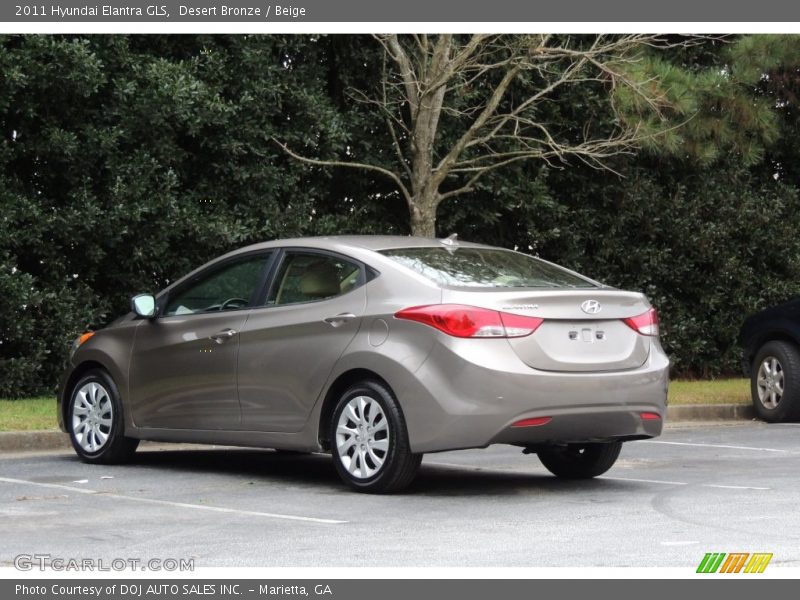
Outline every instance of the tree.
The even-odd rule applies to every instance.
[[[383,115],[391,148],[368,157],[353,156],[352,148],[345,149],[346,158],[337,160],[310,157],[314,144],[298,149],[278,140],[279,145],[293,158],[313,165],[357,168],[378,172],[391,180],[408,205],[412,230],[416,235],[435,236],[436,209],[443,201],[473,191],[477,182],[491,171],[521,161],[536,160],[559,164],[572,157],[601,169],[610,157],[631,151],[646,138],[661,135],[662,112],[669,107],[681,114],[681,107],[668,89],[661,89],[658,78],[638,67],[650,49],[684,44],[688,42],[668,43],[647,35],[595,36],[576,37],[547,35],[505,36],[389,35],[376,37],[385,53],[377,92],[351,90],[354,99],[371,105]],[[579,133],[542,118],[548,104],[556,100],[569,86],[590,86],[603,91],[613,111],[616,99],[636,110],[637,119],[587,115]]]
[[[363,36],[34,36],[0,36],[0,397],[52,391],[72,340],[87,328],[100,328],[127,310],[130,293],[158,289],[209,258],[247,243],[280,237],[342,233],[409,233],[409,205],[395,181],[379,169],[310,167],[284,153],[274,140],[303,157],[333,157],[389,170],[413,193],[412,115],[399,65],[390,54],[392,39]],[[603,58],[620,80],[588,64],[581,76],[556,86],[524,113],[569,148],[638,130],[629,149],[615,148],[598,162],[578,153],[522,158],[483,172],[466,191],[437,201],[440,232],[458,231],[463,238],[535,253],[614,285],[645,291],[661,311],[663,340],[679,373],[730,373],[736,366],[735,332],[744,314],[800,292],[800,220],[797,98],[800,94],[800,35],[692,39],[673,37],[651,43],[642,37],[623,59]],[[510,67],[498,65],[526,38],[533,47],[566,48],[585,54],[598,38],[481,36],[471,61],[447,83],[429,152],[431,173],[465,134]],[[497,120],[539,93],[571,62],[566,58],[519,71],[489,120]],[[467,144],[457,163],[527,149],[517,137],[537,131],[514,118],[487,144]],[[441,38],[397,37],[421,82],[430,81],[432,54]],[[472,175],[452,169],[436,191],[440,196],[464,186]],[[473,38],[449,37],[451,61],[460,56]],[[429,97],[419,92],[417,118],[422,127]],[[428,43],[429,59],[422,62],[422,45]],[[638,143],[647,151],[626,154]],[[486,69],[475,66],[479,51]]]
[[[52,390],[74,337],[87,329],[101,327],[128,310],[130,295],[139,291],[155,291],[209,259],[246,243],[309,233],[317,200],[327,192],[325,180],[306,182],[304,170],[269,141],[274,134],[300,144],[309,131],[324,131],[327,139],[338,139],[326,129],[337,121],[324,86],[324,45],[307,36],[0,36],[0,357],[0,397]],[[326,226],[334,228],[334,215],[326,215]]]

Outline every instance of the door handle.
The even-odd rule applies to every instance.
[[[237,333],[237,331],[232,329],[226,329],[212,335],[208,338],[219,344],[229,340],[234,337]]]
[[[342,313],[337,315],[326,318],[322,320],[333,327],[338,327],[356,318],[356,316],[352,313]]]

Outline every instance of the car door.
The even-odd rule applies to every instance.
[[[239,428],[241,416],[236,383],[237,356],[240,333],[244,327],[253,304],[262,294],[271,257],[270,251],[236,257],[211,266],[169,293],[168,298],[159,298],[160,314],[156,319],[142,321],[137,328],[131,360],[130,392],[133,420],[138,427],[215,430]]]
[[[253,310],[240,335],[239,364],[239,396],[242,409],[242,428],[251,431],[294,432],[302,428],[335,364],[357,332],[366,307],[366,271],[364,265],[342,256],[312,250],[290,249],[283,252],[264,308]]]

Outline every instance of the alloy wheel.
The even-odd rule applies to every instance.
[[[784,393],[784,370],[779,360],[773,356],[766,356],[760,364],[757,376],[757,388],[759,400],[764,407],[770,410],[774,410],[780,402]]]

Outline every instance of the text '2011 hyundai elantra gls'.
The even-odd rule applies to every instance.
[[[614,289],[542,260],[517,252],[459,241],[387,236],[351,236],[274,241],[246,247],[209,262],[154,296],[142,293],[132,299],[132,312],[100,331],[84,334],[76,341],[59,395],[59,420],[81,459],[107,464],[129,458],[140,440],[207,443],[315,452],[330,451],[337,474],[356,491],[397,492],[412,481],[424,453],[510,443],[538,456],[548,470],[560,477],[589,478],[606,472],[618,457],[622,442],[659,436],[666,407],[669,362],[660,345],[657,314],[642,294]]]

